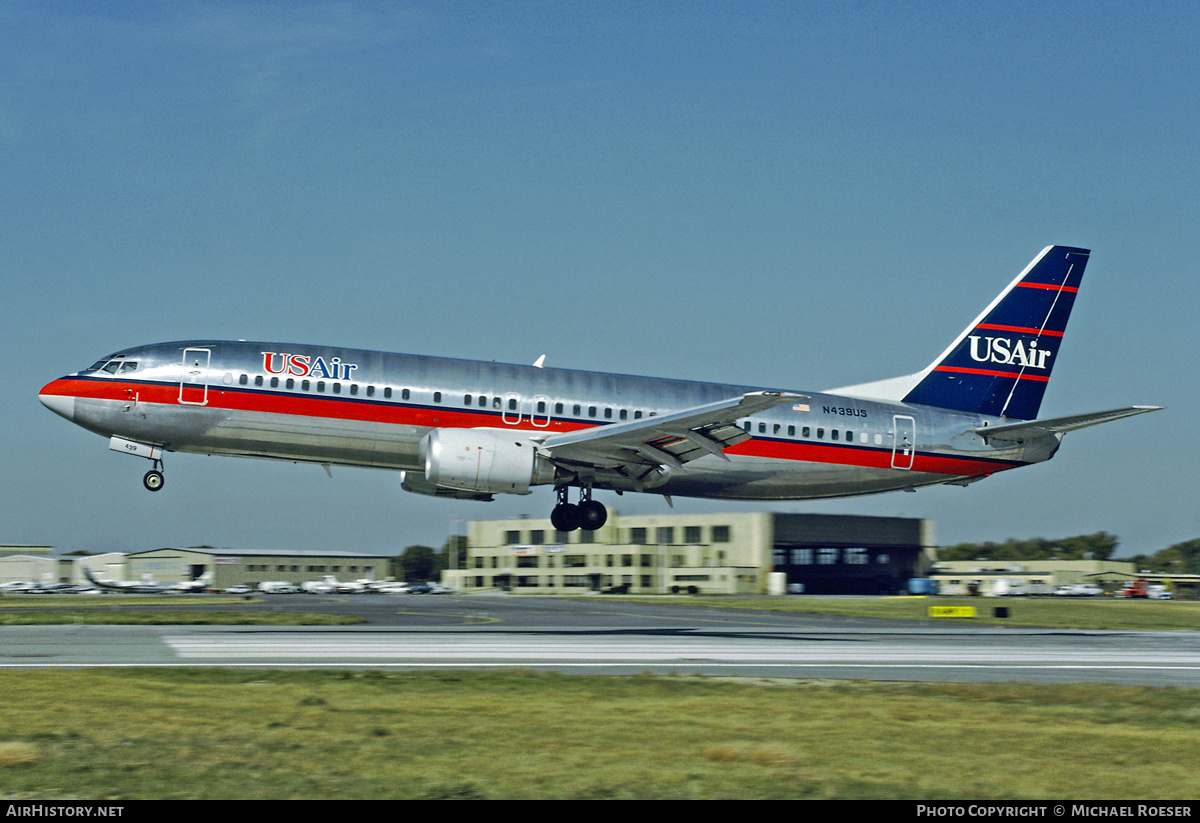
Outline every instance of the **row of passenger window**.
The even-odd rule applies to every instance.
[[[576,403],[571,405],[570,416],[577,418],[587,417],[593,419],[619,420],[640,419],[644,416],[643,410],[630,410],[625,408],[601,407],[594,405],[586,405],[586,413],[584,404]],[[501,397],[494,396],[490,398],[491,408],[515,413],[519,412],[519,398],[515,395],[506,395],[507,399],[506,409]],[[543,418],[550,413],[550,401],[543,397],[534,397],[533,416]],[[471,394],[464,394],[463,404],[468,407],[476,405],[480,408],[487,408],[489,404],[489,397],[485,395],[475,396]],[[567,404],[562,401],[553,402],[553,415],[557,417],[567,416]],[[440,397],[435,394],[435,402],[440,402]],[[655,416],[657,412],[649,412],[648,416]]]
[[[241,374],[237,381],[239,385],[261,387],[309,392],[343,394],[345,384],[335,381],[255,376],[252,380],[248,374]],[[519,400],[515,394],[503,398],[496,396],[465,394],[462,401],[464,406],[520,413]],[[613,420],[643,419],[644,411],[588,405],[586,411],[587,418]],[[384,387],[377,393],[377,386],[352,383],[344,391],[350,396],[381,397],[385,400],[392,400],[396,395],[392,387]],[[853,443],[855,439],[854,431],[817,427],[815,439],[837,441]],[[770,433],[796,439],[798,426],[776,423],[770,426]],[[534,415],[543,417],[549,414],[550,404],[547,398],[535,398]],[[559,400],[553,404],[553,414],[558,417],[566,416],[567,404]],[[570,406],[572,417],[581,418],[585,416],[585,406],[576,402]],[[800,439],[813,439],[813,429],[809,426],[803,426],[799,428]],[[760,421],[757,425],[758,434],[769,434],[769,424]],[[411,390],[399,389],[399,400],[411,400]],[[859,432],[859,442],[867,445],[870,439],[867,432]],[[443,392],[435,391],[432,402],[440,404],[443,400]],[[744,421],[742,425],[746,432],[752,433],[752,422]],[[225,374],[223,383],[232,385],[233,375]],[[874,434],[875,445],[882,445],[882,435]],[[657,412],[649,412],[648,416],[654,417]]]
[[[396,396],[392,387],[384,387],[377,394],[377,387],[373,385],[361,386],[355,383],[348,384],[332,381],[271,377],[267,379],[260,375],[252,379],[246,374],[241,374],[237,381],[240,386],[247,386],[252,383],[256,387],[282,388],[286,390],[315,391],[319,393],[329,392],[336,395],[343,394],[344,389],[351,396],[364,396],[371,399],[380,396],[386,400]],[[398,396],[403,400],[410,400],[411,393],[409,389],[401,389]],[[222,381],[227,385],[233,385],[233,375],[226,373]],[[440,400],[440,393],[436,393],[435,400]]]
[[[826,429],[818,426],[815,430],[815,439],[824,440],[828,437],[829,441],[855,442],[855,432],[850,430]],[[786,433],[786,437],[795,439],[797,435],[797,426],[775,423],[770,428],[770,433],[778,436]],[[813,426],[801,426],[799,430],[799,438],[804,439],[813,439]],[[869,444],[871,437],[867,432],[858,432],[858,441],[862,444]],[[758,434],[768,434],[768,424],[760,421],[757,425]],[[877,432],[874,436],[874,445],[882,445],[883,435]],[[752,424],[748,421],[744,421],[743,426],[745,431],[752,432]]]
[[[392,387],[384,387],[377,394],[377,387],[373,385],[345,384],[335,381],[255,376],[242,374],[237,379],[238,385],[265,388],[292,390],[340,395],[345,393],[350,396],[381,397],[385,400],[393,399],[396,395]],[[495,396],[464,394],[463,405],[467,407],[488,408],[516,413],[520,411],[518,395],[508,395],[504,398]],[[641,419],[645,414],[640,410],[617,409],[592,405],[586,407],[586,416],[595,419]],[[542,416],[549,414],[549,400],[535,397],[534,414]],[[554,415],[565,416],[567,405],[563,402],[555,402]],[[571,414],[575,417],[583,417],[585,413],[583,404],[573,404]],[[411,391],[406,388],[398,391],[399,400],[411,400]],[[439,404],[443,402],[443,392],[435,391],[432,396],[433,402]],[[225,374],[223,382],[227,385],[233,385],[233,374]],[[649,412],[649,416],[654,416],[656,412]]]

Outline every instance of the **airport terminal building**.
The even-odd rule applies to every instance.
[[[466,554],[442,580],[462,592],[502,589],[520,593],[562,594],[614,589],[637,593],[767,594],[769,573],[785,574],[787,592],[818,594],[874,594],[903,592],[910,578],[923,575],[934,559],[933,523],[918,519],[773,513],[679,514],[621,516],[610,508],[607,523],[597,531],[557,532],[548,519],[474,521],[468,527]]]

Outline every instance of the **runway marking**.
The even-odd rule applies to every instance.
[[[363,661],[389,659],[396,665],[518,665],[631,666],[659,663],[717,666],[838,667],[860,669],[965,669],[1022,670],[1031,669],[1200,671],[1200,661],[1180,660],[1179,652],[1148,653],[1144,651],[1037,649],[1011,647],[931,651],[921,647],[870,650],[871,662],[861,662],[865,652],[861,643],[823,643],[815,649],[802,642],[779,640],[748,640],[724,641],[701,637],[624,637],[619,641],[572,637],[569,643],[558,638],[486,639],[454,637],[362,637],[333,639],[316,635],[232,637],[203,635],[174,635],[161,638],[181,660],[284,660]]]

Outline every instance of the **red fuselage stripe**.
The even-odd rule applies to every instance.
[[[205,406],[185,404],[183,408],[207,408],[330,419],[338,419],[426,428],[446,428],[499,427],[501,414],[397,403],[392,401],[372,401],[343,396],[339,398],[286,395],[264,390],[229,390],[209,385]],[[892,469],[893,452],[888,448],[847,444],[839,445],[754,437],[724,450],[729,454],[781,460]],[[63,378],[46,386],[41,394],[126,402],[136,393],[140,404],[179,405],[179,384],[141,383],[107,380]],[[980,476],[1023,465],[1017,462],[926,453],[917,451],[911,471],[961,476]],[[502,424],[506,428],[532,432],[563,432],[589,428],[596,424],[577,421],[550,419],[548,426],[533,426],[527,414],[523,414],[519,424]]]

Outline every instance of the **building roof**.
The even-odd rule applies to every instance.
[[[128,557],[134,557],[155,552],[170,551],[187,552],[207,555],[229,557],[271,557],[346,558],[379,560],[388,559],[386,555],[340,551],[309,551],[262,549],[238,549],[203,547],[162,547],[162,548],[129,553]]]

